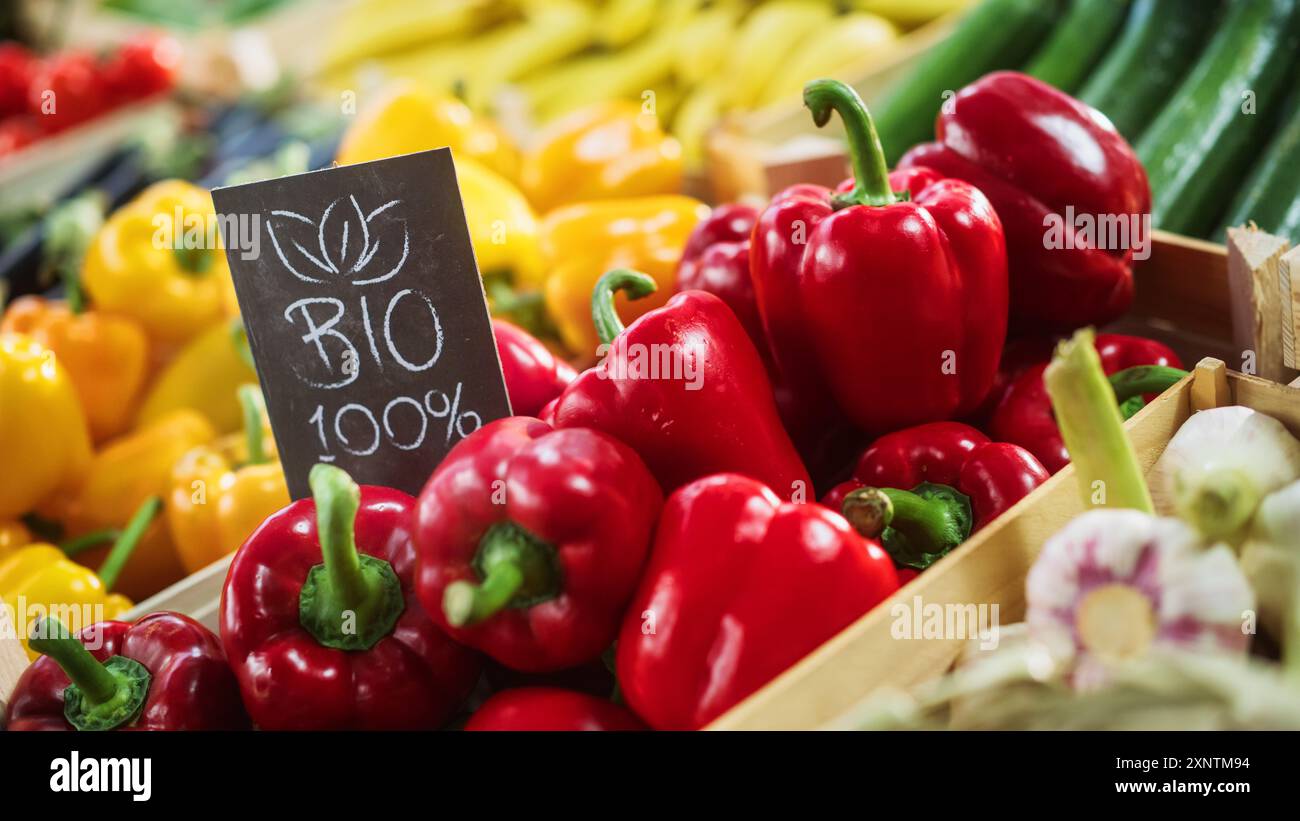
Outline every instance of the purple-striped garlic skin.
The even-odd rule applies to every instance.
[[[1105,684],[1109,667],[1160,648],[1239,653],[1246,651],[1250,637],[1243,628],[1255,598],[1231,551],[1223,544],[1206,549],[1195,531],[1181,521],[1123,509],[1094,509],[1075,518],[1048,541],[1026,579],[1027,621],[1031,635],[1063,663],[1073,662],[1070,679],[1075,687],[1086,689]]]

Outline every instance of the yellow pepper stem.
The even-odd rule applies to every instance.
[[[97,573],[106,590],[112,590],[120,574],[125,567],[139,541],[163,506],[160,497],[154,496],[145,500],[133,515],[131,519],[117,539]]]
[[[1132,445],[1123,429],[1123,422],[1114,391],[1104,372],[1094,343],[1095,331],[1085,327],[1060,344],[1044,374],[1044,379],[1062,436],[1075,469],[1079,490],[1085,507],[1096,505],[1119,508],[1130,508],[1149,513],[1154,513],[1153,503]]]

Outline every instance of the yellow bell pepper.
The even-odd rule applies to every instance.
[[[182,343],[226,316],[225,296],[230,273],[215,220],[215,212],[209,192],[182,180],[167,180],[150,186],[110,216],[88,248],[81,275],[87,292],[98,308],[134,318],[160,347]]]
[[[131,556],[140,538],[160,510],[161,502],[157,497],[150,497],[136,510],[129,523],[116,540],[106,559],[97,572],[72,560],[60,547],[46,543],[31,543],[0,558],[0,599],[15,609],[19,622],[26,622],[41,616],[53,616],[76,630],[100,621],[119,618],[133,607],[132,600],[112,591],[121,571]],[[32,659],[38,656],[28,646],[24,630],[23,645]]]
[[[625,100],[615,100],[586,107],[560,119],[543,131],[536,146],[523,155],[520,171],[520,183],[530,202],[542,213],[568,203],[593,200],[675,193],[681,190],[683,162],[681,144],[663,131],[656,116]]]
[[[518,153],[511,141],[492,120],[475,115],[465,103],[455,97],[431,91],[413,82],[398,80],[387,85],[375,95],[375,102],[361,110],[343,135],[336,159],[340,166],[449,146],[457,160],[471,159],[512,180],[517,173]]]
[[[545,304],[565,345],[576,355],[594,357],[598,341],[591,314],[591,293],[599,277],[610,268],[629,267],[652,276],[660,287],[650,296],[630,302],[620,293],[616,299],[620,315],[628,321],[664,304],[673,294],[676,264],[693,227],[710,213],[707,205],[681,194],[578,203],[555,210],[546,216],[542,225],[542,249],[552,267],[545,287]]]
[[[74,387],[67,371],[52,351],[24,334],[0,333],[0,519],[11,519],[23,515],[56,493],[75,486],[90,459],[91,447],[86,421]]]
[[[188,408],[204,415],[219,434],[238,430],[243,416],[235,393],[240,385],[256,381],[243,327],[238,319],[210,327],[184,347],[157,377],[141,402],[136,421],[138,425],[149,425],[179,409]]]
[[[128,435],[115,440],[97,454],[91,463],[80,491],[68,504],[62,516],[66,531],[74,536],[105,528],[122,526],[141,503],[151,496],[165,497],[170,492],[172,467],[190,450],[215,439],[215,431],[206,418],[194,410],[179,409]],[[118,584],[121,591],[137,599],[145,598],[184,576],[185,572],[165,521],[160,519],[145,531],[130,560],[122,570]],[[93,562],[100,557],[102,551],[91,551],[78,556],[78,561]]]
[[[184,455],[173,467],[167,509],[168,524],[180,559],[188,572],[193,573],[237,549],[264,519],[290,503],[285,477],[274,452],[274,444],[267,434],[260,393],[256,387],[249,385],[240,388],[240,401],[244,411],[245,432],[221,437],[213,444],[196,447]]]
[[[128,317],[79,308],[73,301],[48,300],[38,296],[24,296],[12,302],[0,322],[0,332],[25,333],[52,351],[66,369],[79,398],[93,440],[98,442],[123,432],[129,425],[148,370],[148,339],[139,325]]]
[[[452,97],[429,92],[412,83],[400,82],[388,86],[374,105],[362,111],[343,136],[336,159],[340,166],[448,146],[452,149],[461,194],[478,266],[484,276],[501,275],[517,288],[538,288],[545,274],[537,244],[537,221],[531,205],[510,179],[518,160],[513,147],[495,126],[476,116],[463,103]]]

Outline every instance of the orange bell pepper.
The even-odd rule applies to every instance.
[[[93,458],[79,492],[68,504],[62,516],[67,533],[78,535],[107,527],[121,527],[144,501],[151,496],[166,497],[170,490],[172,468],[188,451],[215,438],[215,432],[209,421],[196,411],[181,408],[134,432],[111,442]],[[161,518],[149,525],[117,582],[120,591],[136,599],[143,599],[183,577],[185,572],[165,521]],[[91,551],[77,556],[77,561],[92,565],[103,558],[104,551]]]

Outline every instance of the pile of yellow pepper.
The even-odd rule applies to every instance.
[[[13,300],[0,319],[0,600],[100,606],[106,619],[235,550],[262,519],[289,502],[239,319],[225,253],[220,247],[178,247],[175,239],[215,218],[210,193],[181,180],[157,183],[106,218],[86,237],[81,264],[66,266],[63,299],[28,296]],[[387,89],[355,118],[336,158],[342,165],[450,145],[472,238],[495,313],[511,315],[573,360],[592,361],[598,344],[589,309],[590,291],[604,270],[629,266],[652,275],[661,285],[654,296],[619,306],[628,320],[663,304],[672,292],[675,265],[689,233],[709,209],[682,193],[681,147],[633,102],[604,102],[555,122],[528,150],[519,150],[497,126],[476,116],[458,99],[403,83]]]
[[[172,248],[172,222],[210,224],[214,209],[208,192],[180,180],[154,184],[103,222],[86,242],[83,261],[63,273],[66,296],[59,300],[29,295],[12,301],[0,319],[0,599],[16,607],[20,603],[102,606],[105,619],[123,613],[135,599],[147,597],[237,548],[254,524],[289,501],[273,448],[262,447],[266,423],[238,319],[227,263],[222,248]]]

